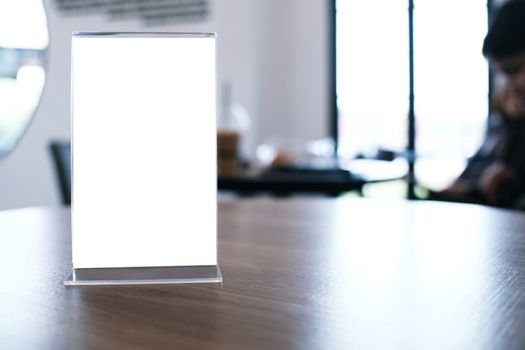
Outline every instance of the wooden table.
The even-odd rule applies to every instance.
[[[525,214],[469,205],[427,202],[379,201],[360,199],[325,199],[263,200],[259,199],[221,203],[219,211],[219,254],[225,285],[174,285],[65,288],[62,283],[71,268],[69,210],[36,208],[0,212],[0,348],[7,349],[519,349],[525,348]]]

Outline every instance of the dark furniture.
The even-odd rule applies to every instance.
[[[525,349],[525,214],[480,206],[422,201],[377,201],[362,199],[303,198],[282,200],[256,199],[219,203],[219,259],[224,277],[224,285],[175,285],[66,288],[62,284],[71,267],[70,213],[68,208],[33,208],[0,212],[0,258],[2,282],[0,286],[0,347],[9,349],[319,349]]]
[[[52,157],[55,170],[56,177],[58,181],[62,203],[63,205],[71,205],[71,147],[69,142],[52,141],[49,145],[49,149]]]
[[[218,178],[218,189],[221,191],[232,191],[242,195],[249,195],[263,192],[270,193],[274,195],[287,195],[299,193],[322,194],[336,196],[349,191],[357,191],[361,192],[362,188],[366,182],[363,178],[356,176],[345,170],[340,169],[326,170],[302,169],[282,168],[280,169],[268,169],[253,173],[242,173],[238,175],[225,176],[221,175]]]
[[[333,167],[320,168],[303,166],[284,166],[272,169],[250,170],[242,172],[237,175],[218,175],[218,190],[223,191],[232,191],[241,195],[250,195],[260,193],[269,193],[275,195],[306,194],[323,194],[331,196],[337,196],[348,191],[357,191],[360,195],[365,184],[376,183],[403,179],[406,175],[406,171],[393,162],[368,159],[358,159],[346,162],[346,166],[357,171],[349,171],[341,168]]]

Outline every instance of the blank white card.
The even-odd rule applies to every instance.
[[[72,230],[73,268],[133,267],[217,265],[216,218],[216,70],[214,35],[136,34],[80,34],[72,36]]]

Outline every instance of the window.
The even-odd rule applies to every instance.
[[[14,146],[25,130],[38,104],[45,80],[44,64],[45,58],[45,53],[48,43],[47,24],[43,6],[40,0],[2,0],[0,4],[0,150],[0,156],[9,152]]]
[[[452,1],[414,0],[414,85],[416,128],[416,178],[419,184],[435,189],[443,188],[461,172],[468,157],[472,155],[480,144],[484,135],[488,113],[488,66],[481,53],[482,42],[487,30],[487,0]],[[370,156],[382,149],[403,153],[407,145],[409,98],[409,13],[407,0],[377,0],[372,2],[353,0],[336,0],[336,46],[338,125],[339,155],[344,158],[352,158],[359,154]]]

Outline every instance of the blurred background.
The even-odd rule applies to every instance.
[[[468,159],[478,148],[486,131],[491,81],[487,63],[481,53],[482,40],[487,31],[492,9],[501,1],[471,0],[458,2],[417,0],[414,7],[413,56],[409,49],[409,0],[380,0],[372,2],[352,0],[125,0],[3,0],[0,4],[0,209],[58,204],[62,201],[49,151],[51,140],[70,140],[70,40],[72,31],[218,32],[218,85],[220,89],[219,125],[234,124],[241,132],[239,156],[245,166],[272,164],[278,155],[299,157],[306,150],[320,157],[336,157],[338,167],[385,173],[384,180],[398,179],[361,192],[364,196],[406,197],[407,159],[414,159],[413,153],[407,152],[411,59],[414,77],[416,154],[415,177],[419,186],[436,190],[442,189],[460,174]],[[369,163],[349,164],[355,160],[387,160],[389,167]]]

